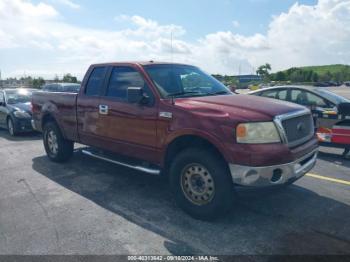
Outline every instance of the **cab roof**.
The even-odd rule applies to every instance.
[[[127,61],[113,62],[99,63],[90,65],[93,66],[107,66],[120,65],[124,65],[126,64],[143,66],[152,65],[189,65],[187,64],[170,62],[166,62],[156,61],[151,60],[149,61]]]

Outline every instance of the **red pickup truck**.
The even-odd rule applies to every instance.
[[[232,208],[235,196],[234,191],[235,186],[265,187],[291,183],[303,176],[315,165],[318,149],[317,141],[315,137],[312,117],[309,110],[301,106],[285,102],[253,96],[234,94],[218,81],[194,66],[170,63],[149,62],[108,63],[92,65],[85,76],[79,94],[39,92],[34,93],[32,98],[33,126],[37,131],[42,131],[45,149],[49,158],[60,163],[72,157],[74,142],[90,146],[81,153],[151,174],[167,176],[178,205],[193,217],[204,219],[211,219],[219,216]]]

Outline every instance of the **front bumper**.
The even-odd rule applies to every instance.
[[[16,118],[14,121],[14,123],[15,127],[18,132],[29,132],[33,131],[32,125],[31,123],[31,119],[20,119]]]
[[[243,186],[262,187],[285,184],[290,181],[294,181],[300,178],[308,172],[315,166],[318,152],[318,148],[293,162],[279,165],[258,167],[237,165],[235,164],[229,164],[231,175],[234,183]]]

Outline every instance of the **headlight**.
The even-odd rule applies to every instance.
[[[275,125],[273,122],[256,122],[254,123],[243,123],[238,125],[236,129],[236,138],[238,143],[256,144],[271,143],[277,143],[281,141],[279,134]]]
[[[15,111],[14,113],[15,117],[20,118],[31,118],[31,115],[29,113],[22,111]]]

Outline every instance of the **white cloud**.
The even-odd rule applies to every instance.
[[[241,24],[237,21],[236,20],[232,21],[232,24],[234,28],[238,28],[240,25]]]
[[[20,0],[14,0],[10,1],[6,0],[0,1],[0,19],[19,19],[28,18],[32,19],[36,17],[43,19],[53,17],[57,15],[57,11],[51,6],[44,3],[39,3],[38,5],[34,5],[29,2]]]
[[[246,63],[246,71],[249,72],[249,68],[255,67],[266,62],[271,63],[274,70],[278,70],[288,68],[293,66],[314,65],[338,63],[350,64],[350,0],[320,0],[315,6],[301,5],[297,3],[292,6],[287,12],[274,17],[270,23],[268,31],[266,35],[257,34],[250,36],[242,36],[228,32],[219,32],[206,36],[202,42],[202,46],[206,45],[212,47],[210,58],[216,55],[215,63],[220,63],[220,59],[227,61],[226,57],[232,57],[241,60]],[[222,67],[218,66],[209,68],[212,70]],[[231,68],[227,68],[224,72],[228,72]]]
[[[122,15],[116,17],[115,22],[127,27],[122,30],[99,30],[75,26],[64,22],[58,12],[51,6],[44,3],[34,4],[28,0],[1,0],[0,5],[0,56],[5,57],[7,50],[14,50],[20,52],[23,57],[19,59],[0,59],[0,68],[10,76],[24,71],[29,72],[46,72],[45,76],[50,77],[67,72],[71,72],[81,77],[90,63],[106,61],[135,60],[171,60],[189,63],[197,65],[212,73],[236,74],[240,68],[241,73],[251,73],[259,65],[269,61],[275,70],[302,65],[341,63],[350,63],[350,0],[321,0],[314,6],[295,4],[286,12],[272,18],[268,31],[265,35],[259,33],[248,36],[236,34],[231,31],[210,33],[194,41],[185,41],[186,30],[177,24],[163,25],[153,20],[136,15],[132,16]]]
[[[57,0],[55,1],[61,4],[69,7],[73,9],[79,9],[80,7],[80,5],[73,2],[74,1],[68,0]]]

